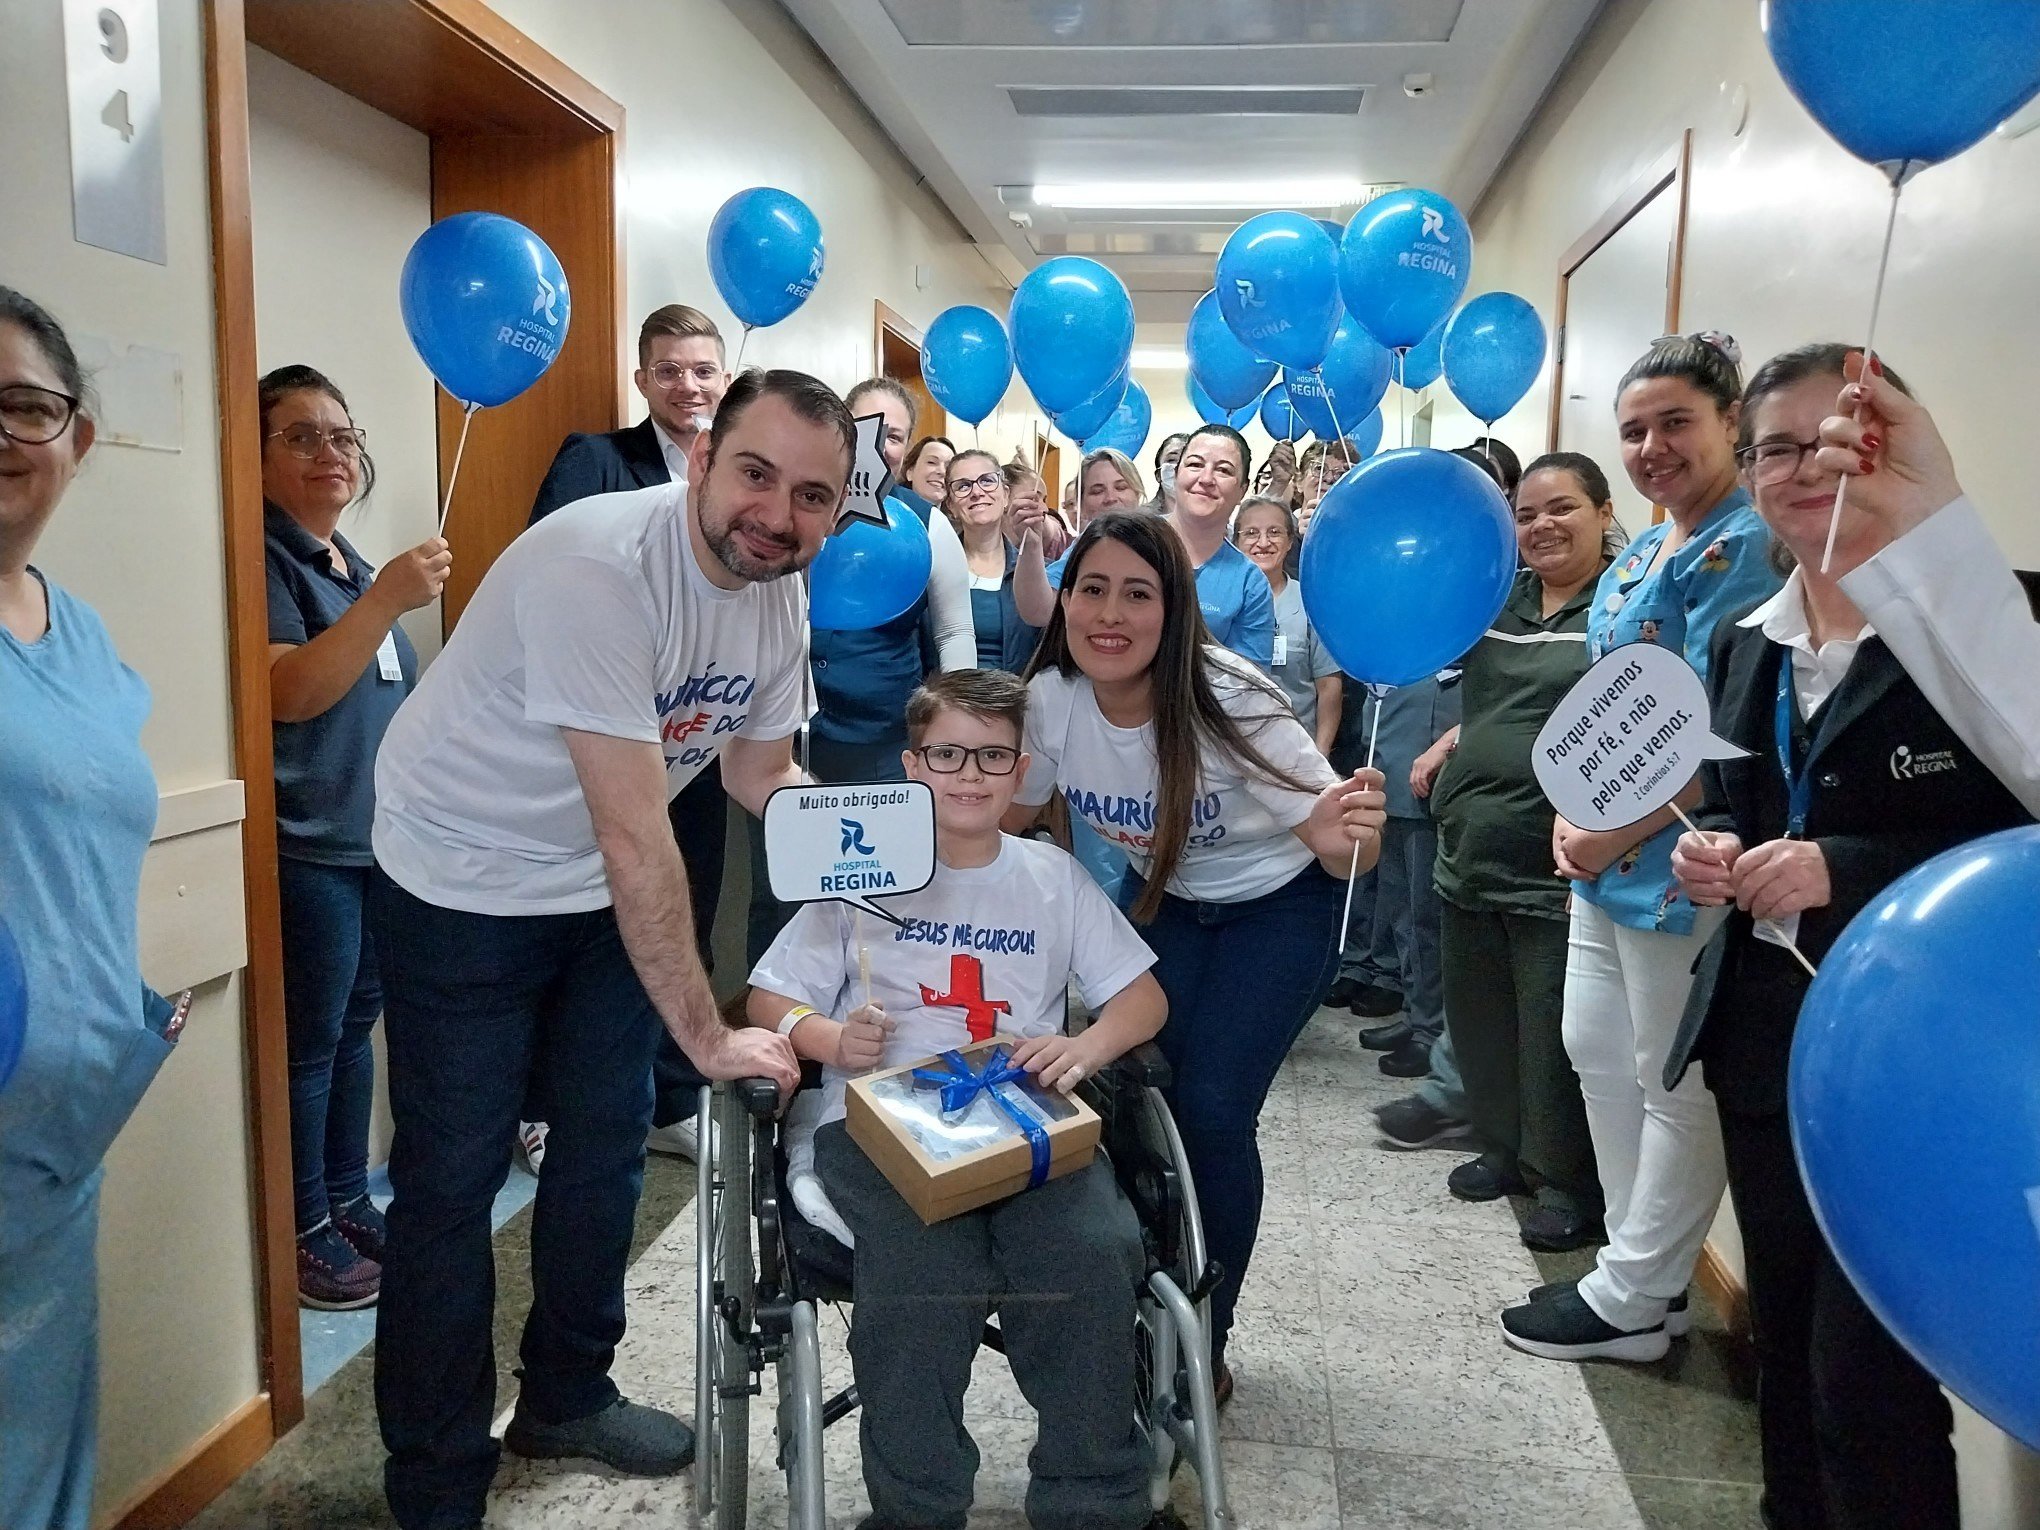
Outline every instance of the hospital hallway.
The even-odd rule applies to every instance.
[[[1234,1516],[1249,1530],[1496,1530],[1563,1525],[1580,1530],[1755,1530],[1759,1475],[1751,1366],[1697,1289],[1693,1332],[1655,1366],[1575,1365],[1534,1359],[1502,1344],[1495,1317],[1533,1285],[1582,1273],[1592,1252],[1534,1257],[1519,1241],[1510,1202],[1470,1205],[1447,1195],[1443,1177],[1467,1153],[1446,1149],[1409,1153],[1380,1147],[1370,1111],[1406,1087],[1380,1075],[1345,1012],[1320,1010],[1285,1064],[1260,1125],[1268,1187],[1264,1229],[1230,1353],[1238,1390],[1220,1425]],[[360,1352],[308,1397],[306,1420],[193,1523],[195,1530],[366,1530],[388,1526],[372,1400],[372,1353]],[[657,1156],[649,1162],[628,1289],[629,1326],[614,1372],[628,1397],[693,1415],[694,1271],[693,1165]],[[491,1499],[489,1530],[676,1530],[693,1525],[690,1479],[632,1479],[505,1456]],[[966,1412],[983,1457],[971,1525],[1019,1530],[1033,1422],[1002,1358],[981,1350]],[[499,1433],[513,1400],[516,1342],[529,1294],[527,1205],[497,1233]],[[753,1404],[751,1524],[783,1525],[785,1494],[770,1457],[771,1375]],[[827,1432],[829,1524],[849,1528],[865,1511],[853,1419]],[[822,1313],[826,1390],[848,1384],[844,1313]],[[1174,1505],[1197,1524],[1194,1475],[1178,1472]]]

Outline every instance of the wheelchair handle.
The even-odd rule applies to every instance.
[[[780,1089],[775,1080],[762,1077],[751,1077],[732,1081],[730,1088],[752,1117],[758,1119],[770,1119],[776,1116],[780,1107]]]
[[[1145,1041],[1130,1049],[1109,1065],[1109,1069],[1125,1076],[1138,1086],[1160,1089],[1168,1089],[1172,1078],[1170,1066],[1165,1056],[1153,1041]]]

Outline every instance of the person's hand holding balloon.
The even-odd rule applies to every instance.
[[[1743,848],[1737,835],[1722,832],[1690,831],[1681,835],[1672,851],[1671,868],[1683,896],[1698,907],[1718,907],[1733,901],[1735,894],[1734,868]]]
[[[1379,769],[1368,767],[1355,770],[1351,776],[1332,783],[1320,793],[1307,821],[1296,831],[1327,868],[1342,879],[1348,876],[1356,846],[1361,850],[1361,870],[1372,864],[1386,820],[1385,776]]]
[[[449,576],[452,557],[447,541],[442,537],[434,537],[394,557],[377,572],[370,593],[386,604],[392,618],[423,607],[439,596]]]
[[[1871,516],[1895,541],[1962,494],[1950,453],[1927,410],[1888,381],[1874,356],[1866,369],[1862,352],[1847,357],[1843,371],[1850,380],[1837,400],[1837,413],[1822,422],[1817,463],[1823,471],[1851,475],[1849,506]],[[1837,563],[1834,572],[1847,572]]]

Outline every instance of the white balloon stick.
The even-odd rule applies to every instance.
[[[1903,181],[1893,178],[1891,200],[1876,276],[1871,310],[1863,351],[1866,371],[1874,354],[1874,343],[1895,229],[1896,218]],[[1838,483],[1820,570],[1824,574],[1829,572],[1850,476],[1844,473]],[[1862,405],[1854,411],[1859,424],[1862,417]]]

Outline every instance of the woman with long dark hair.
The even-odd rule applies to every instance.
[[[1257,1233],[1263,1195],[1256,1122],[1279,1065],[1333,980],[1346,875],[1373,865],[1384,817],[1380,772],[1365,769],[1344,780],[1333,772],[1272,681],[1210,640],[1183,540],[1160,517],[1115,512],[1090,523],[1072,550],[1065,582],[1028,673],[1030,696],[1026,743],[1033,761],[1006,828],[1018,833],[1058,791],[1068,805],[1074,832],[1099,835],[1131,854],[1128,907],[1154,952],[1171,1015],[1158,1041],[1173,1067],[1171,1097],[1202,1204],[1207,1245],[1227,1276],[1212,1298],[1214,1358],[1220,1362]],[[1220,1370],[1220,1395],[1230,1396],[1230,1372]]]

